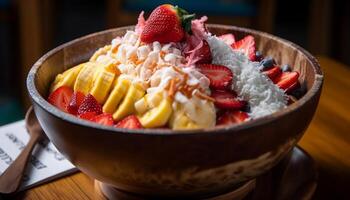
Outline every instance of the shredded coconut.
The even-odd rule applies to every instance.
[[[281,109],[286,107],[286,98],[284,92],[271,82],[267,77],[261,73],[257,67],[258,63],[252,62],[242,53],[234,50],[224,42],[215,36],[208,36],[207,40],[211,49],[214,64],[223,65],[231,69],[234,75],[234,78],[232,82],[232,88],[240,97],[249,102],[251,109],[250,117],[256,118],[268,115]]]

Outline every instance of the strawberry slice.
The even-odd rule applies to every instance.
[[[102,112],[102,108],[101,106],[93,96],[94,95],[88,94],[84,99],[80,106],[78,110],[78,114],[80,115],[87,112],[95,112],[97,114],[101,114]]]
[[[114,123],[113,119],[111,114],[107,113],[103,113],[103,114],[98,115],[92,118],[91,121],[104,125],[108,126],[112,126]]]
[[[272,68],[268,70],[263,72],[263,74],[264,74],[269,77],[273,82],[277,76],[278,77],[282,72],[279,66],[276,66],[272,67]]]
[[[197,66],[200,72],[206,76],[210,81],[210,87],[213,89],[224,89],[231,83],[233,76],[233,74],[231,70],[225,66],[212,64],[201,64]]]
[[[82,93],[78,91],[76,92],[74,92],[68,106],[67,107],[68,112],[74,115],[76,115],[78,110],[78,109],[82,103],[85,97],[86,96]]]
[[[223,114],[223,115],[219,117],[217,121],[217,125],[227,125],[240,123],[246,121],[249,117],[247,113],[242,111],[228,111]]]
[[[300,85],[298,81],[296,82],[290,86],[286,89],[285,88],[285,93],[290,94],[296,89],[300,87]]]
[[[231,46],[234,42],[235,44],[235,39],[234,35],[229,33],[230,34],[224,34],[218,37],[218,38],[222,40],[227,44]]]
[[[79,117],[79,118],[91,121],[95,116],[97,116],[96,112],[86,112],[84,113],[83,113],[77,116]]]
[[[61,86],[51,93],[48,98],[48,102],[61,110],[65,112],[68,112],[67,107],[71,99],[73,94],[73,90],[70,87],[66,86]]]
[[[224,109],[239,109],[243,108],[246,104],[246,102],[241,100],[237,99],[237,95],[233,92],[230,92],[219,90],[215,91],[212,91],[212,95],[211,95],[215,100],[214,104],[219,108]]]
[[[277,86],[283,90],[285,90],[286,91],[289,87],[290,89],[289,90],[293,89],[291,88],[293,85],[293,87],[297,86],[294,84],[298,83],[299,73],[295,71],[291,72],[284,72],[279,76],[274,81]]]
[[[253,36],[249,35],[231,45],[232,48],[242,50],[248,57],[251,61],[255,61],[255,40]]]
[[[142,127],[142,126],[138,119],[135,115],[131,115],[127,117],[118,122],[118,123],[114,126],[118,128],[135,129],[141,129]]]

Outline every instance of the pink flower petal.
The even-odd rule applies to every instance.
[[[143,30],[146,23],[146,21],[144,17],[144,11],[143,11],[139,14],[138,21],[138,22],[135,28],[135,32],[139,34],[141,34]]]

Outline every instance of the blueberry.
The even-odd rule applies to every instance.
[[[260,62],[260,70],[263,71],[267,70],[273,67],[274,63],[275,63],[273,58],[269,57],[265,58]]]
[[[305,94],[307,90],[306,88],[306,84],[300,84],[300,87],[297,88],[290,92],[290,95],[294,96],[295,98],[299,99]]]
[[[242,111],[249,113],[251,112],[251,108],[249,104],[247,103],[242,109]]]
[[[263,57],[262,53],[260,51],[256,51],[255,53],[256,61],[261,61]]]
[[[290,65],[286,64],[281,67],[282,72],[291,72],[292,71]]]

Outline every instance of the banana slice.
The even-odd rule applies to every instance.
[[[66,86],[73,87],[76,79],[79,73],[84,66],[85,65],[84,63],[76,66],[65,71],[64,73],[60,74],[57,75],[50,89],[50,92],[52,92],[58,88],[62,86]]]
[[[113,46],[109,45],[107,45],[97,50],[90,59],[91,63],[92,62],[96,61],[99,56],[102,55],[107,54],[107,53],[111,48]]]
[[[161,92],[157,92],[159,93],[149,93],[147,94],[142,98],[136,102],[135,103],[135,108],[138,114],[141,115],[145,113],[146,111],[151,109],[159,105],[163,98],[163,93]]]
[[[216,123],[216,111],[213,102],[208,101],[204,101],[195,96],[190,99],[192,100],[188,102],[184,104],[183,103],[183,108],[186,115],[191,120],[200,127],[203,128],[207,128],[214,127]]]
[[[93,86],[90,92],[96,99],[100,104],[103,104],[105,101],[113,83],[116,76],[116,73],[114,73],[106,69],[108,68],[104,67],[101,67],[101,69],[98,69],[98,71],[94,81]]]
[[[137,83],[133,84],[132,84],[127,92],[125,97],[120,105],[116,111],[113,115],[113,119],[117,121],[120,120],[128,115],[135,113],[135,108],[134,106],[135,102],[142,98],[144,96],[145,92],[144,88],[139,84]]]
[[[128,90],[131,83],[129,80],[125,79],[117,78],[119,79],[116,79],[114,88],[113,89],[110,94],[105,103],[103,106],[103,111],[107,113],[113,113],[116,111],[117,107],[125,95]]]
[[[178,104],[169,121],[169,126],[173,129],[177,130],[182,129],[194,129],[207,128],[214,127],[216,122],[216,115],[215,108],[212,102],[205,101],[203,102],[199,102],[198,103],[199,99],[190,99],[192,100],[184,104]],[[191,98],[196,98],[195,96]]]
[[[78,91],[84,93],[82,94],[87,95],[93,86],[94,78],[96,71],[96,64],[91,62],[86,62],[88,63],[85,63],[83,68],[80,71],[76,79],[74,86],[74,91]]]
[[[174,111],[169,120],[169,127],[175,130],[179,130],[194,129],[200,129],[201,127],[190,119],[185,113],[183,110],[178,110]]]
[[[159,104],[159,105],[151,109],[141,116],[139,116],[140,123],[146,128],[151,128],[160,127],[166,124],[168,121],[171,115],[172,111],[171,101],[167,98],[164,98]]]
[[[50,89],[50,93],[51,93],[55,90],[61,86],[63,85],[61,83],[64,77],[63,74],[58,74],[55,78],[54,82],[52,83]]]

